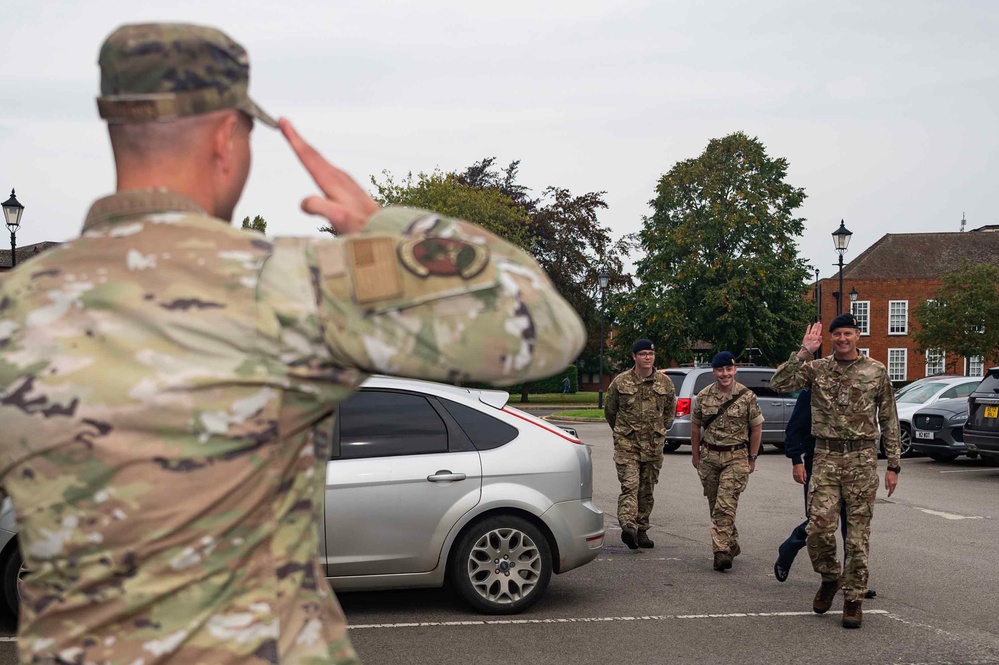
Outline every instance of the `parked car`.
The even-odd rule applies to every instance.
[[[985,459],[993,463],[999,463],[999,367],[994,367],[989,369],[985,376],[968,398],[968,419],[964,429],[966,444],[970,450],[977,452]]]
[[[797,397],[797,391],[789,394],[779,393],[770,388],[769,382],[776,370],[768,367],[745,366],[738,368],[736,380],[754,392],[764,417],[762,442],[783,449],[784,431]],[[664,450],[671,453],[683,445],[690,445],[691,422],[690,417],[698,392],[712,383],[714,379],[711,367],[677,367],[660,370],[673,381],[677,399],[677,404],[674,421],[667,433]]]
[[[15,615],[18,613],[18,603],[19,595],[18,586],[20,578],[24,570],[16,536],[15,514],[9,498],[4,498],[0,510],[0,592],[2,592],[2,599]]]
[[[319,526],[320,556],[331,585],[338,591],[439,587],[447,581],[467,603],[484,614],[514,614],[531,606],[543,596],[553,573],[563,573],[592,561],[600,553],[604,537],[603,513],[593,504],[591,450],[570,430],[560,428],[507,405],[508,392],[466,389],[429,382],[374,376],[338,408],[332,431],[332,455],[326,466],[324,518]],[[0,535],[6,535],[3,588],[15,595],[19,565],[12,515],[0,524]]]
[[[931,405],[942,399],[950,399],[960,397],[967,397],[979,383],[980,379],[973,377],[932,377],[932,380],[922,381],[915,387],[903,392],[896,398],[896,402],[901,431],[901,456],[905,458],[913,456],[917,453],[912,446],[912,417],[918,410]]]
[[[963,430],[968,414],[968,399],[963,397],[941,399],[929,406],[918,410],[912,417],[912,437],[911,444],[914,451],[925,454],[937,461],[950,461],[968,452],[964,442]]]

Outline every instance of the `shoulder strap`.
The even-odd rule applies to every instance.
[[[719,415],[721,415],[730,406],[743,396],[745,393],[750,392],[748,389],[736,395],[735,395],[721,405],[716,413],[709,417],[707,419],[702,425],[702,432],[706,432],[706,431]]]

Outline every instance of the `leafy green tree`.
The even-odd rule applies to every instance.
[[[618,355],[623,357],[633,338],[647,335],[659,341],[663,361],[691,359],[691,346],[697,341],[707,342],[714,351],[728,349],[740,356],[746,348],[757,347],[763,352],[758,361],[778,363],[799,345],[802,332],[811,316],[805,297],[811,270],[799,255],[794,240],[803,233],[803,218],[793,216],[805,198],[804,190],[786,183],[787,159],[769,157],[762,142],[739,132],[711,141],[700,156],[677,163],[657,184],[652,216],[646,218],[638,240],[647,255],[636,263],[640,286],[615,304],[620,310]]]
[[[429,174],[421,173],[414,179],[410,173],[405,180],[397,183],[389,173],[385,172],[383,181],[372,179],[377,192],[374,198],[382,205],[399,205],[429,209],[444,215],[469,220],[523,248],[527,248],[530,243],[530,218],[523,208],[500,190],[474,187],[461,182],[455,174],[436,172]]]
[[[928,349],[942,349],[957,356],[969,357],[980,356],[990,364],[999,363],[999,264],[971,264],[963,260],[960,267],[942,276],[942,284],[931,300],[925,301],[914,310],[914,317],[919,327],[914,335],[920,351],[925,353]],[[956,364],[956,357],[952,356],[952,362]]]
[[[251,222],[249,216],[246,216],[242,222],[241,228],[246,229],[255,230],[265,235],[267,223],[262,216],[256,215]]]

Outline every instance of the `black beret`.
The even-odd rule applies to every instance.
[[[842,313],[835,317],[829,325],[829,332],[834,332],[837,328],[846,327],[850,327],[859,329],[859,324],[855,315],[851,313]]]
[[[711,363],[711,368],[721,368],[727,366],[732,366],[736,365],[736,358],[730,351],[721,351],[714,356]]]
[[[638,353],[642,351],[654,351],[655,349],[654,343],[648,339],[640,339],[634,343],[632,349],[632,353]]]

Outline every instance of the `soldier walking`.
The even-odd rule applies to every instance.
[[[634,363],[633,368],[615,377],[608,388],[605,405],[605,418],[613,430],[614,460],[621,485],[621,492],[618,503],[618,519],[622,529],[622,540],[631,549],[654,547],[654,543],[648,536],[649,520],[654,504],[654,490],[663,463],[665,435],[672,423],[676,406],[675,390],[671,380],[655,369],[655,348],[652,340],[640,339],[634,343],[632,351]]]
[[[805,387],[811,388],[812,433],[816,440],[810,488],[807,545],[814,570],[823,577],[813,602],[813,611],[822,614],[828,611],[838,590],[842,587],[844,594],[842,625],[846,628],[860,628],[862,624],[862,601],[867,591],[869,536],[878,481],[877,463],[879,428],[888,462],[884,486],[890,497],[897,486],[900,469],[900,432],[893,390],[884,365],[858,352],[859,326],[855,315],[843,313],[834,318],[829,327],[834,352],[829,357],[808,361],[822,343],[822,323],[816,323],[808,327],[799,350],[778,368],[770,384],[777,391],[789,391]],[[842,500],[845,505],[846,527],[844,567],[838,562],[835,535]]]
[[[763,416],[753,392],[735,380],[737,369],[734,355],[726,350],[714,355],[711,366],[716,381],[697,393],[691,417],[692,464],[698,472],[709,507],[714,569],[721,572],[732,568],[734,557],[741,552],[735,520],[740,495],[747,487],[750,474],[754,471],[761,444]]]

